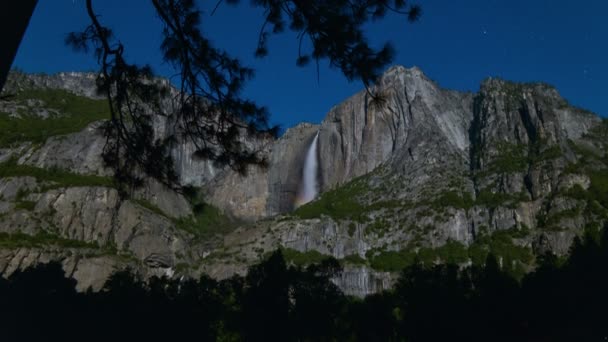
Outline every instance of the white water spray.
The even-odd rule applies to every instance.
[[[303,176],[301,189],[297,201],[296,205],[299,206],[312,201],[316,196],[318,192],[317,185],[318,162],[317,157],[317,149],[319,132],[317,132],[308,150],[304,164],[303,171]]]

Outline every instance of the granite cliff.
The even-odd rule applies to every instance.
[[[68,274],[79,280],[79,287],[99,289],[105,278],[114,271],[128,266],[145,275],[198,276],[202,271],[220,279],[241,272],[272,250],[281,247],[289,261],[302,265],[330,255],[341,259],[346,269],[335,281],[348,293],[362,295],[390,287],[396,271],[417,259],[427,263],[453,261],[464,265],[482,262],[489,251],[497,255],[502,265],[517,275],[534,267],[535,257],[549,250],[563,256],[576,236],[597,232],[608,216],[608,176],[606,150],[608,127],[599,116],[569,105],[552,86],[540,83],[520,84],[492,78],[484,81],[477,93],[464,93],[443,89],[416,68],[394,67],[388,70],[374,87],[386,100],[376,104],[364,90],[331,109],[321,125],[299,124],[275,141],[251,141],[271,162],[267,169],[252,168],[246,177],[192,157],[193,146],[181,141],[172,151],[181,184],[197,190],[188,195],[174,193],[151,179],[130,198],[120,198],[99,156],[104,142],[98,127],[104,116],[104,102],[95,95],[93,74],[66,73],[49,76],[13,74],[4,92],[17,94],[0,106],[0,200],[0,272],[6,275],[17,269],[50,260],[60,260]],[[296,208],[305,153],[318,131],[318,199]],[[155,131],[165,135],[167,123],[159,118]]]

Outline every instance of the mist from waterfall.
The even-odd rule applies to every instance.
[[[318,156],[317,151],[319,132],[317,132],[308,150],[304,164],[303,171],[301,188],[296,200],[296,206],[300,206],[313,200],[317,196],[318,190],[317,180],[318,166]]]

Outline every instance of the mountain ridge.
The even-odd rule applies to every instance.
[[[192,148],[185,141],[172,150],[182,185],[200,187],[197,199],[174,194],[152,180],[130,200],[113,202],[104,209],[81,209],[81,214],[55,202],[45,206],[63,208],[60,213],[43,210],[49,194],[35,192],[41,177],[1,177],[0,232],[36,234],[40,229],[27,224],[27,215],[59,225],[58,236],[79,241],[93,241],[101,246],[115,245],[116,250],[133,256],[130,262],[146,274],[180,273],[194,275],[204,272],[221,278],[246,271],[246,267],[277,247],[285,248],[294,261],[307,262],[328,255],[342,260],[348,267],[336,282],[349,293],[363,295],[384,289],[391,284],[392,273],[417,258],[436,263],[455,258],[461,264],[472,264],[489,252],[494,253],[518,275],[534,266],[534,257],[548,250],[564,255],[575,237],[606,221],[606,210],[594,187],[603,187],[605,140],[601,118],[569,105],[554,88],[540,83],[520,84],[493,78],[484,79],[477,94],[443,89],[418,68],[390,67],[372,90],[382,93],[387,99],[383,106],[373,105],[365,89],[331,108],[321,125],[301,124],[289,129],[276,141],[260,142],[271,163],[268,170],[252,169],[246,178],[202,161],[191,160]],[[103,140],[92,123],[83,131],[51,138],[36,147],[24,143],[0,152],[0,163],[18,155],[15,168],[27,165],[41,169],[60,167],[79,174],[109,175],[98,156]],[[303,157],[318,130],[320,198],[293,211],[302,171]],[[193,209],[202,198],[225,214],[245,221],[235,227],[209,236],[190,234],[200,220]],[[97,218],[108,216],[100,239],[92,238],[85,224],[77,225],[84,235],[74,234],[74,217],[81,217],[85,211]],[[56,195],[85,201],[93,193],[112,199],[112,188],[80,190],[83,194],[70,187],[54,189]],[[26,200],[35,203],[31,211],[18,208],[17,188],[27,192]],[[12,254],[0,269],[11,270],[19,258]],[[71,78],[77,74],[62,74],[69,79],[62,86],[84,86]],[[14,223],[25,221],[25,228],[13,228]],[[63,83],[38,81],[46,87]],[[122,264],[111,262],[106,273]]]

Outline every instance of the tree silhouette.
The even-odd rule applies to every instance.
[[[605,313],[608,303],[608,273],[605,268],[608,252],[608,235],[605,229],[600,238],[582,238],[572,248],[571,257],[561,260],[551,255],[540,256],[538,269],[517,282],[492,254],[483,266],[461,268],[456,265],[423,265],[418,263],[403,270],[393,289],[363,298],[346,297],[330,280],[341,268],[335,259],[303,268],[289,265],[279,250],[250,269],[246,277],[235,276],[219,282],[204,276],[199,279],[182,279],[152,278],[145,282],[128,270],[112,275],[101,292],[76,293],[74,280],[66,279],[61,264],[52,263],[17,272],[7,279],[0,278],[0,325],[3,340],[82,340],[83,336],[96,340],[135,341],[199,340],[206,341],[415,341],[603,341],[608,334]]]
[[[287,339],[289,333],[288,322],[290,307],[290,274],[280,250],[274,253],[264,262],[251,268],[246,277],[245,293],[242,306],[242,335],[247,340],[270,340],[283,341]]]
[[[174,67],[179,76],[178,94],[172,94],[175,107],[168,113],[162,113],[160,104],[168,90],[153,79],[152,70],[146,66],[141,67],[127,62],[124,57],[125,47],[115,39],[112,31],[101,23],[93,8],[92,0],[87,0],[86,4],[91,23],[84,31],[67,35],[66,42],[77,50],[92,51],[102,67],[98,82],[99,90],[106,95],[110,104],[111,118],[105,128],[106,144],[103,155],[107,165],[113,167],[119,182],[133,187],[141,184],[142,174],[153,177],[170,186],[175,186],[176,176],[168,150],[178,137],[191,141],[196,148],[194,156],[209,159],[221,165],[227,165],[244,174],[250,165],[266,166],[267,162],[257,148],[252,148],[244,142],[245,137],[266,138],[276,136],[279,127],[269,127],[267,109],[241,96],[242,87],[253,75],[253,70],[241,65],[240,61],[214,46],[200,30],[201,13],[193,0],[150,0],[163,24],[163,39],[161,48],[164,60]],[[372,49],[362,28],[369,22],[382,18],[390,11],[406,16],[409,21],[416,21],[421,12],[419,7],[403,0],[305,0],[253,0],[252,5],[265,9],[265,20],[260,32],[255,56],[262,57],[268,53],[267,43],[271,35],[288,29],[296,33],[300,42],[296,65],[302,66],[311,61],[328,60],[331,67],[340,69],[349,80],[360,79],[365,85],[373,99],[382,99],[369,89],[384,67],[391,62],[394,54],[393,48],[387,43],[380,49]],[[173,124],[174,131],[167,137],[154,136],[153,116],[161,113]],[[306,39],[313,45],[310,51],[306,51],[303,44]],[[239,0],[226,0],[230,4],[238,4]]]
[[[329,341],[340,336],[338,322],[346,304],[346,299],[338,287],[330,281],[331,277],[339,274],[342,270],[337,260],[333,258],[329,258],[318,264],[311,265],[304,270],[297,268],[291,270],[292,278],[290,290],[290,298],[292,305],[290,313],[291,326],[290,333],[291,340],[310,341]]]

